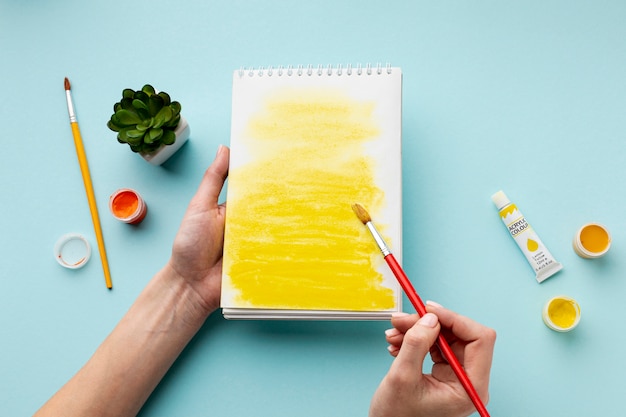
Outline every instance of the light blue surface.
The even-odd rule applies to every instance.
[[[498,337],[492,373],[490,410],[493,416],[622,416],[626,304],[626,233],[624,180],[626,173],[626,1],[528,1],[524,2],[340,1],[84,1],[0,0],[0,120],[2,125],[0,176],[1,311],[0,406],[3,415],[30,415],[80,367],[114,326],[153,274],[164,264],[185,207],[219,144],[229,142],[231,71],[244,66],[388,62],[403,68],[404,265],[423,298],[437,301],[497,329]],[[141,416],[365,416],[371,395],[390,364],[383,335],[388,323],[329,323],[229,322],[214,314],[143,408]],[[165,167],[152,167],[121,145],[105,124],[123,87],[139,88],[147,81],[180,101],[191,128],[191,140]],[[69,76],[104,228],[115,290],[106,291],[97,252],[83,270],[66,270],[56,264],[51,251],[56,239],[66,232],[82,232],[96,245],[69,127],[62,80]],[[489,196],[501,188],[515,201],[565,270],[540,285],[499,218]],[[589,261],[577,257],[570,246],[575,229],[589,221],[605,223],[613,235],[613,248],[604,259]],[[540,320],[543,302],[558,294],[576,297],[584,315],[578,328],[570,334],[553,333]],[[113,220],[106,207],[109,194],[121,187],[136,188],[148,202],[148,218],[137,228]]]

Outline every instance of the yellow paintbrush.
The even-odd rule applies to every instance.
[[[100,222],[92,183],[87,160],[77,120],[75,113],[71,95],[71,86],[67,76],[64,81],[65,90],[70,122],[76,150],[85,188],[94,227],[105,278],[107,288],[112,289],[112,284]]]

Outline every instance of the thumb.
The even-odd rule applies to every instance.
[[[432,313],[427,313],[422,317],[408,330],[404,336],[402,344],[394,365],[398,366],[402,369],[410,369],[413,373],[416,370],[421,370],[423,365],[424,360],[430,349],[435,343],[440,331],[440,327],[438,317]]]
[[[223,145],[220,145],[214,160],[206,170],[196,194],[203,198],[207,198],[209,202],[217,204],[218,198],[228,174],[229,166],[229,158],[230,152],[229,148]]]

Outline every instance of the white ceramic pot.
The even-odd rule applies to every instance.
[[[175,142],[171,145],[163,145],[153,152],[147,153],[140,152],[141,156],[152,165],[161,165],[182,147],[186,143],[189,138],[190,132],[190,128],[185,118],[181,116],[179,123],[174,132],[176,136]]]

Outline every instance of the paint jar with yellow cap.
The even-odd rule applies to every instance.
[[[118,190],[110,196],[109,203],[110,210],[114,217],[119,220],[129,224],[138,224],[144,219],[147,213],[147,205],[141,196],[134,190],[125,188]]]
[[[602,257],[608,252],[611,244],[611,237],[607,228],[601,224],[595,223],[589,223],[582,226],[575,235],[573,241],[573,247],[575,252],[581,257],[590,259]]]
[[[547,327],[558,332],[567,332],[575,328],[578,324],[581,317],[581,310],[579,304],[572,298],[563,295],[559,295],[548,300],[544,306],[542,314],[543,320]]]

